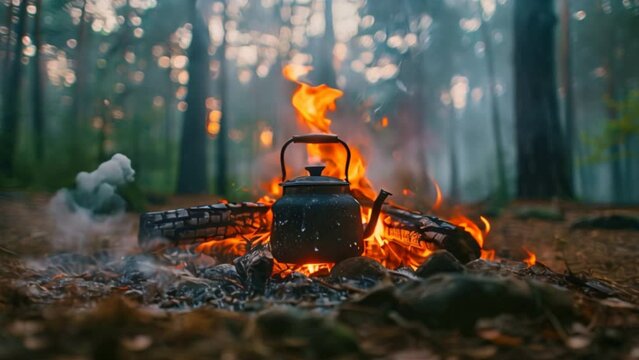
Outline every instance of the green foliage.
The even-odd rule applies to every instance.
[[[620,101],[615,101],[611,99],[605,99],[606,105],[616,113],[618,117],[614,119],[610,119],[605,124],[601,132],[595,135],[581,134],[581,140],[590,152],[581,160],[585,164],[593,164],[617,160],[624,155],[614,149],[626,144],[633,138],[639,136],[639,91],[633,91],[624,99]],[[625,156],[637,156],[638,154],[626,153]]]

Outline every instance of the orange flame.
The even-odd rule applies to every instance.
[[[326,112],[335,110],[335,101],[343,95],[342,91],[331,88],[326,85],[312,86],[298,80],[299,74],[306,74],[312,68],[298,65],[286,65],[282,72],[285,78],[296,83],[298,87],[292,98],[292,104],[298,116],[298,122],[305,129],[311,132],[332,133],[330,128],[331,120],[326,117]],[[343,168],[346,158],[346,152],[342,147],[331,144],[307,144],[307,151],[310,162],[322,162],[327,166],[323,173],[327,176],[343,178],[345,174]],[[366,162],[357,148],[351,146],[351,161],[348,174],[352,190],[358,190],[367,198],[374,199],[376,194],[365,173],[366,169]]]
[[[449,219],[448,221],[456,225],[461,227],[465,230],[471,234],[481,248],[481,254],[480,258],[483,259],[493,261],[495,258],[495,251],[491,249],[484,249],[485,240],[491,229],[491,225],[488,219],[483,216],[480,216],[480,220],[484,225],[484,230],[482,231],[477,224],[470,219],[462,215],[458,215],[454,217]]]
[[[484,216],[480,216],[480,220],[483,222],[484,226],[484,232],[486,236],[488,235],[491,229],[491,225],[489,221]]]
[[[481,249],[483,248],[484,242],[484,234],[477,224],[468,218],[462,215],[458,215],[449,219],[449,222],[461,227],[473,236],[477,242]]]
[[[433,183],[435,187],[436,193],[436,197],[435,202],[431,208],[432,210],[436,210],[440,208],[443,202],[443,198],[441,190],[439,185],[432,177],[431,180]]]
[[[521,260],[525,263],[530,267],[534,266],[536,264],[537,260],[536,254],[530,251],[525,248],[522,249],[527,253],[528,258]]]
[[[292,81],[297,82],[299,78],[306,75],[312,71],[313,67],[311,66],[307,66],[296,64],[288,64],[283,68],[282,73],[284,78]]]

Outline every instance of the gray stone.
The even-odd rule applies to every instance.
[[[371,258],[363,256],[355,257],[348,258],[336,264],[331,271],[331,277],[336,278],[345,278],[352,279],[364,277],[374,279],[380,279],[386,275],[386,269],[379,262]]]
[[[418,277],[425,278],[441,273],[457,273],[465,271],[465,267],[460,263],[458,259],[449,252],[445,250],[437,250],[427,257],[423,263],[416,269],[415,273]]]

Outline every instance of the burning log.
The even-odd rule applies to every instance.
[[[389,223],[384,228],[384,237],[406,246],[412,246],[419,247],[421,243],[426,243],[431,250],[444,249],[448,251],[456,257],[460,262],[465,263],[479,258],[481,249],[471,234],[460,227],[434,216],[427,215],[412,211],[408,211],[391,205],[385,205],[382,211],[387,217]]]
[[[267,204],[247,202],[243,203],[223,203],[166,211],[145,213],[140,216],[139,243],[145,245],[154,239],[163,238],[176,245],[200,244],[213,241],[234,238],[244,238],[249,245],[262,242],[257,240],[262,239],[270,233],[271,219],[269,211],[271,207]],[[384,222],[382,237],[402,248],[434,251],[440,249],[445,249],[455,256],[462,264],[480,258],[480,247],[472,236],[462,228],[436,217],[402,209],[391,205],[383,205],[381,216]]]

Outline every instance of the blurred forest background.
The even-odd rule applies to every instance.
[[[277,154],[283,141],[299,131],[290,99],[296,85],[284,79],[280,70],[288,63],[310,65],[315,69],[304,80],[316,85],[324,82],[345,92],[330,115],[334,130],[346,141],[361,148],[369,162],[368,172],[376,188],[383,186],[401,197],[431,203],[435,179],[446,197],[465,202],[516,197],[569,197],[588,202],[639,203],[639,0],[394,0],[3,0],[0,9],[0,111],[1,121],[0,188],[7,189],[53,190],[71,184],[77,171],[92,169],[118,151],[132,158],[137,187],[147,194],[215,193],[233,200],[255,199],[266,191],[263,184],[278,174]]]

